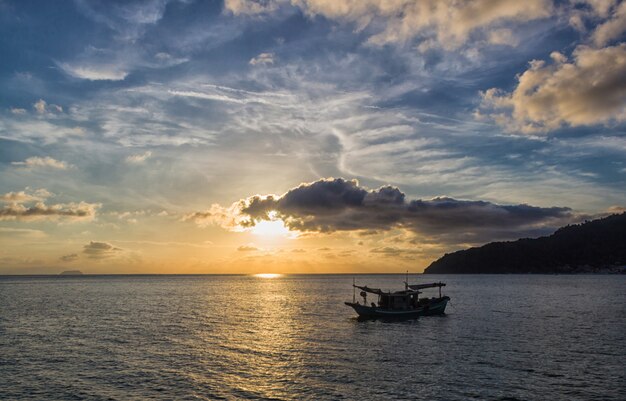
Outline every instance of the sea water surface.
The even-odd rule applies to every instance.
[[[446,315],[402,322],[356,321],[353,310],[342,303],[352,299],[352,275],[291,275],[274,278],[247,276],[144,276],[0,277],[0,399],[174,399],[178,400],[249,399],[414,399],[437,400],[489,399],[494,400],[626,400],[626,276],[560,275],[485,275],[411,276],[411,283],[447,282],[444,293],[452,297]],[[391,275],[356,276],[357,284],[400,290],[405,276]]]

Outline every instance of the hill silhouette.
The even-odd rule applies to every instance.
[[[520,239],[516,241],[500,242],[493,242],[482,246],[459,251],[445,255],[428,266],[424,273],[581,273],[604,272],[624,272],[626,263],[626,212],[576,225],[570,225],[560,228],[550,236],[533,239]]]

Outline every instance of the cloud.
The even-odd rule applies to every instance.
[[[248,101],[238,99],[223,95],[217,94],[207,93],[195,91],[187,91],[171,90],[168,92],[172,95],[191,98],[195,98],[209,100],[213,100],[223,102],[230,102],[240,104],[244,104]]]
[[[123,249],[115,247],[111,244],[104,242],[100,242],[92,241],[83,247],[83,253],[87,255],[88,258],[93,259],[102,259],[109,258],[114,256]]]
[[[210,225],[218,225],[233,231],[243,231],[243,227],[247,227],[250,223],[248,218],[240,213],[239,212],[239,204],[234,204],[228,208],[223,207],[218,204],[213,204],[208,210],[190,213],[183,216],[181,221],[192,221],[200,227],[206,227]]]
[[[590,36],[590,40],[595,46],[600,47],[605,46],[612,41],[619,38],[626,30],[626,3],[621,1],[618,3],[614,0],[577,0],[573,3],[580,5],[570,12],[570,17],[569,22],[574,28],[582,32],[586,32],[586,21],[590,21],[595,26]]]
[[[236,227],[243,230],[261,221],[279,217],[289,229],[304,232],[330,233],[337,231],[347,231],[404,229],[415,233],[431,235],[443,235],[469,233],[480,238],[501,235],[505,231],[536,230],[547,226],[554,227],[576,218],[568,207],[537,207],[524,204],[512,205],[500,205],[484,201],[459,200],[447,197],[439,197],[428,200],[407,200],[405,194],[395,187],[384,186],[372,191],[360,186],[357,181],[338,178],[321,180],[301,185],[280,196],[272,195],[255,195],[235,203],[229,208],[222,208],[234,215],[229,218],[229,229]]]
[[[20,108],[18,108],[12,107],[10,110],[12,114],[22,115],[27,113],[26,109]]]
[[[63,108],[61,106],[54,104],[48,104],[45,100],[41,99],[38,100],[38,101],[33,104],[33,107],[38,114],[44,114],[52,112],[56,112],[59,113],[63,112]],[[17,113],[20,114],[22,113]]]
[[[16,228],[4,227],[0,227],[0,237],[4,237],[13,238],[17,237],[26,238],[30,238],[34,239],[39,238],[43,238],[47,236],[46,233],[40,230],[28,229]]]
[[[12,162],[11,165],[22,166],[28,168],[36,168],[41,167],[65,170],[72,167],[71,165],[64,161],[57,160],[48,156],[44,157],[30,157],[25,160],[21,162]]]
[[[571,63],[562,53],[555,52],[551,53],[552,63],[536,60],[531,61],[529,69],[519,76],[517,86],[510,94],[495,88],[482,92],[481,110],[487,111],[487,116],[511,132],[535,133],[557,129],[563,126],[581,126],[608,123],[614,121],[620,122],[626,120],[626,43],[599,49],[581,45],[574,50]],[[479,117],[484,115],[479,110]]]
[[[132,46],[124,45],[115,42],[104,48],[88,46],[81,52],[77,54],[70,60],[56,62],[57,67],[70,76],[79,79],[93,81],[124,81],[132,71],[150,69],[159,69],[171,67],[189,61],[186,57],[175,57],[168,53],[162,51],[152,55],[142,49],[137,49]]]
[[[145,33],[149,26],[157,23],[164,15],[169,0],[148,0],[133,2],[121,2],[114,5],[104,4],[97,2],[82,0],[77,0],[75,3],[79,11],[94,21],[103,25],[116,32],[115,39],[124,42],[133,42],[142,37]]]
[[[19,203],[28,202],[30,201],[41,200],[41,198],[35,195],[29,194],[24,191],[20,191],[18,192],[10,192],[0,195],[0,201],[4,202]]]
[[[25,191],[15,192],[10,192],[0,196],[0,200],[9,204],[0,209],[0,220],[18,220],[22,221],[41,220],[56,220],[60,218],[71,221],[90,221],[95,218],[96,210],[102,205],[94,203],[80,202],[63,203],[47,205],[43,201],[52,194],[43,188],[30,194]],[[24,205],[29,203],[35,203],[30,205]]]
[[[253,15],[275,11],[279,5],[279,1],[273,0],[224,0],[224,9],[236,15]]]
[[[381,254],[387,256],[400,257],[404,256],[413,257],[417,254],[421,254],[422,251],[412,248],[402,248],[386,246],[384,247],[378,247],[370,249],[370,253]]]
[[[259,65],[274,64],[274,54],[272,53],[262,53],[257,56],[251,59],[249,62],[250,65]]]
[[[257,251],[260,249],[256,247],[251,245],[242,245],[237,248],[237,251],[244,252],[252,252]]]
[[[519,40],[514,36],[513,32],[509,29],[497,29],[490,32],[487,36],[487,41],[492,44],[499,45],[517,46]]]
[[[550,17],[553,13],[552,1],[548,0],[528,0],[523,2],[483,0],[425,0],[421,1],[407,0],[388,1],[384,0],[294,0],[290,3],[311,17],[320,16],[336,21],[353,24],[357,31],[367,31],[368,43],[376,45],[407,42],[416,38],[436,43],[447,49],[456,49],[465,43],[474,32],[516,22],[525,22]],[[279,0],[257,1],[227,0],[224,8],[236,15],[245,14],[250,15],[274,12],[288,2]]]
[[[0,137],[18,141],[42,143],[47,144],[62,140],[66,140],[70,138],[85,137],[85,131],[82,127],[76,126],[76,121],[66,120],[54,119],[52,124],[49,120],[39,118],[37,119],[26,119],[21,118],[17,119],[4,119],[0,120]],[[71,126],[64,126],[70,122]]]
[[[189,61],[189,59],[187,58],[177,58],[167,53],[163,52],[158,52],[160,53],[155,54],[153,58],[157,60],[159,66],[163,67],[167,67],[177,65]]]
[[[28,207],[21,204],[10,204],[0,209],[0,220],[20,220],[24,221],[35,220],[55,220],[62,218],[72,221],[90,221],[95,217],[97,208],[99,208],[101,204],[93,204],[85,202],[76,203],[58,204],[47,205],[42,202],[37,202],[36,204]]]
[[[46,105],[47,103],[42,99],[38,100],[33,106],[37,112],[37,113],[42,114],[46,112]]]
[[[145,162],[146,160],[152,156],[152,152],[150,151],[146,151],[146,152],[138,154],[134,154],[129,156],[126,158],[126,162],[132,164],[141,164]]]
[[[216,85],[204,84],[196,87],[182,90],[176,89],[170,89],[166,92],[170,95],[188,98],[211,100],[245,106],[246,105],[256,103],[269,106],[287,105],[288,98],[279,103],[279,99],[289,97],[283,93],[267,92],[254,92]]]
[[[127,77],[128,73],[118,65],[98,64],[88,65],[90,64],[84,64],[80,65],[76,64],[74,65],[66,63],[60,63],[59,65],[64,72],[76,78],[95,81],[105,80],[108,81],[118,81],[123,80]]]
[[[76,261],[79,257],[79,255],[75,253],[71,254],[70,254],[62,256],[58,259],[63,262],[72,262]]]

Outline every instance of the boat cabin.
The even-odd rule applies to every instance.
[[[417,306],[419,298],[418,297],[419,291],[402,291],[388,294],[383,294],[379,295],[378,306],[382,308],[389,309],[402,310],[413,309]]]

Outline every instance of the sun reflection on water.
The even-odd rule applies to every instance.
[[[301,333],[306,332],[301,327],[297,314],[300,294],[288,280],[270,279],[283,277],[283,274],[271,273],[252,274],[257,280],[247,281],[252,285],[245,287],[245,296],[240,298],[235,308],[227,307],[229,328],[213,334],[223,338],[221,350],[226,350],[225,354],[216,356],[228,361],[226,368],[227,374],[221,373],[221,384],[235,394],[235,398],[292,399],[293,387],[302,385],[303,370],[300,359],[302,343],[295,341]],[[229,398],[228,393],[218,395]]]
[[[272,273],[258,273],[260,274],[255,274],[252,276],[259,278],[263,278],[267,279],[278,278],[283,276],[282,274]]]

